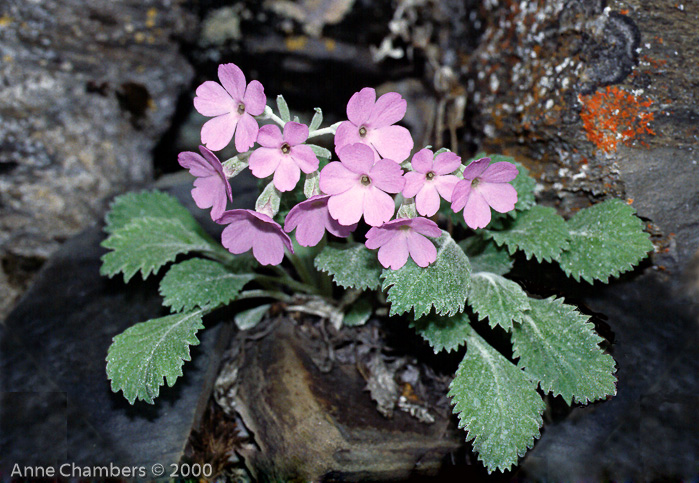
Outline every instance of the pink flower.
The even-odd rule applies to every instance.
[[[367,233],[365,246],[370,249],[379,248],[378,258],[383,267],[396,270],[404,266],[407,261],[409,255],[419,267],[425,267],[435,261],[437,253],[434,244],[424,236],[439,237],[442,233],[436,223],[426,218],[414,218],[412,219],[397,219],[389,222],[379,227],[373,227]]]
[[[351,96],[347,106],[347,115],[349,120],[341,123],[338,127],[335,137],[335,149],[354,143],[362,143],[373,148],[375,161],[380,157],[390,159],[399,163],[408,158],[414,144],[409,131],[404,127],[393,125],[404,117],[407,107],[407,101],[401,98],[400,94],[394,92],[386,93],[376,100],[376,91],[372,88],[365,88]]]
[[[489,166],[490,158],[482,158],[474,161],[466,167],[463,174],[464,179],[458,182],[452,194],[452,203],[451,207],[454,212],[464,210],[463,215],[466,223],[471,229],[483,228],[491,221],[490,207],[501,213],[511,211],[517,201],[517,193],[514,187],[509,183],[518,175],[518,169],[511,163],[499,161]]]
[[[414,170],[405,174],[406,183],[402,193],[404,197],[409,198],[415,197],[416,207],[418,213],[424,216],[432,216],[438,211],[440,204],[440,196],[447,201],[451,201],[452,193],[459,180],[456,176],[449,174],[457,170],[461,164],[461,158],[452,152],[442,152],[434,158],[433,152],[428,149],[422,149],[414,155],[411,164]]]
[[[329,195],[314,196],[298,204],[292,208],[286,217],[284,226],[284,230],[289,233],[296,228],[296,239],[300,245],[306,247],[318,245],[326,230],[332,234],[339,237],[346,238],[356,228],[356,224],[349,226],[345,226],[341,225],[329,215],[328,206]]]
[[[220,224],[229,224],[222,232],[222,245],[232,253],[239,254],[252,249],[254,257],[263,265],[278,265],[283,260],[285,247],[293,253],[291,241],[287,234],[283,232],[282,228],[268,216],[251,210],[235,209],[225,212],[216,222]]]
[[[261,147],[257,148],[251,155],[249,159],[249,166],[254,176],[264,178],[274,173],[273,181],[276,188],[281,192],[293,190],[300,178],[300,172],[311,173],[318,169],[319,161],[310,147],[302,144],[308,137],[309,131],[307,126],[296,122],[287,122],[284,127],[284,132],[283,136],[278,126],[271,124],[265,125],[260,128],[257,140]]]
[[[235,147],[238,152],[246,152],[255,142],[259,128],[257,122],[253,117],[263,113],[266,102],[266,98],[262,84],[254,79],[246,86],[245,74],[233,63],[219,65],[218,74],[221,84],[211,81],[206,81],[197,88],[194,103],[196,110],[202,115],[213,118],[205,123],[202,128],[201,135],[202,142],[211,150],[216,151],[223,149],[229,144],[235,132]]]
[[[196,177],[191,195],[198,207],[202,209],[212,208],[210,215],[214,221],[224,213],[228,199],[232,202],[232,194],[230,185],[223,171],[222,165],[217,156],[204,146],[198,146],[202,155],[192,152],[183,152],[178,155],[178,162],[184,168],[189,170],[190,174]]]
[[[374,164],[374,152],[366,145],[357,143],[339,148],[337,152],[340,162],[334,161],[325,166],[320,174],[320,189],[325,193],[331,195],[328,204],[329,214],[342,225],[348,226],[357,223],[363,215],[367,225],[378,226],[390,220],[395,210],[394,199],[387,193],[397,193],[402,190],[405,182],[402,169],[396,162],[388,159],[381,159]]]

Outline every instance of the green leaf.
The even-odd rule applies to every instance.
[[[372,304],[367,297],[360,297],[356,302],[352,304],[349,310],[345,314],[343,320],[343,325],[351,327],[364,325],[371,317],[373,310]]]
[[[615,363],[612,357],[603,353],[598,345],[602,340],[594,331],[594,325],[588,322],[590,318],[578,312],[573,306],[563,304],[563,300],[552,297],[544,300],[530,299],[531,311],[525,314],[521,324],[516,324],[512,332],[512,337],[515,357],[519,357],[519,367],[524,368],[531,378],[538,382],[543,392],[553,392],[554,396],[560,394],[569,405],[572,400],[583,403],[603,398],[616,393]]]
[[[281,199],[281,193],[274,184],[274,181],[270,181],[262,191],[256,201],[255,207],[255,211],[267,214],[272,213],[271,217],[273,217],[279,212]]]
[[[323,119],[322,109],[317,107],[313,109],[315,112],[309,126],[309,133],[311,133],[315,131],[319,128],[322,123]]]
[[[552,208],[536,205],[531,209],[521,213],[509,223],[508,227],[502,231],[484,231],[485,236],[491,237],[499,246],[506,245],[510,254],[514,254],[516,250],[524,251],[528,260],[535,256],[538,261],[545,260],[549,261],[559,256],[563,250],[568,250],[570,238],[565,220]]]
[[[571,237],[569,247],[562,253],[555,257],[566,274],[577,281],[581,278],[591,283],[596,279],[606,283],[610,277],[617,277],[620,273],[630,270],[654,249],[648,234],[644,232],[641,220],[635,216],[635,210],[621,200],[612,199],[580,211],[566,223]]]
[[[177,255],[197,251],[204,252],[216,249],[210,242],[175,218],[171,219],[146,217],[132,220],[129,224],[113,232],[101,245],[111,251],[102,256],[101,274],[111,277],[120,272],[123,273],[125,282],[129,281],[136,272],[140,271],[144,279],[167,263],[175,260]]]
[[[174,197],[161,191],[143,191],[138,193],[132,192],[116,197],[110,206],[110,210],[106,216],[106,225],[104,229],[107,233],[112,233],[128,224],[133,220],[147,217],[173,219],[179,220],[184,226],[198,232],[202,230],[199,224],[187,209]]]
[[[499,275],[488,272],[480,272],[472,275],[471,282],[471,291],[468,299],[468,303],[478,315],[480,321],[487,318],[491,327],[498,325],[509,331],[513,325],[513,321],[521,321],[524,311],[530,308],[527,295],[518,284]]]
[[[411,259],[399,270],[384,269],[382,273],[383,281],[383,290],[388,290],[388,300],[391,304],[390,315],[398,315],[414,309],[414,317],[418,318],[428,313],[433,306],[438,315],[452,315],[464,311],[465,302],[469,292],[471,269],[469,261],[462,249],[458,246],[447,232],[443,232],[442,236],[434,241],[437,248],[437,256],[435,262],[425,268],[418,267]]]
[[[288,122],[291,120],[289,108],[287,103],[281,94],[277,96],[276,101],[279,113],[280,113],[280,117],[284,122]]]
[[[182,375],[182,364],[190,359],[189,345],[199,345],[196,333],[203,328],[202,320],[203,312],[199,310],[195,312],[175,314],[136,324],[114,338],[107,355],[107,373],[110,379],[113,392],[123,391],[125,397],[132,405],[137,398],[152,404],[154,399],[158,397],[160,388],[165,379],[170,387],[174,385],[177,378]]]
[[[473,449],[479,453],[479,458],[489,470],[506,470],[517,463],[518,457],[522,456],[540,435],[539,429],[542,424],[541,415],[545,407],[544,402],[536,390],[536,386],[528,379],[527,375],[504,357],[473,331],[467,342],[467,353],[458,368],[448,394],[454,405],[454,412],[458,414],[460,426],[468,432],[466,441],[473,440]]]
[[[243,311],[242,311],[235,315],[234,320],[237,326],[241,330],[247,330],[254,327],[264,318],[271,306],[271,304],[265,304]]]
[[[217,262],[199,258],[195,258],[176,264],[171,267],[161,281],[159,289],[160,293],[164,298],[163,305],[169,306],[173,312],[189,311],[197,307],[214,308],[225,305],[236,299],[243,287],[249,282],[255,278],[254,274],[233,272]]]
[[[372,290],[378,288],[381,284],[379,277],[382,269],[374,252],[366,248],[364,244],[355,243],[343,245],[328,245],[316,257],[314,263],[316,268],[330,274],[336,284],[344,288],[368,289]]]
[[[472,332],[468,315],[464,313],[453,316],[439,316],[434,314],[430,314],[417,320],[411,321],[410,326],[415,329],[418,334],[429,343],[434,350],[435,354],[444,350],[448,352],[456,350],[463,345]]]
[[[482,272],[489,272],[501,275],[508,273],[512,268],[514,262],[505,249],[499,247],[491,240],[485,240],[478,236],[473,236],[459,242],[459,246],[464,250],[469,259],[473,273]]]

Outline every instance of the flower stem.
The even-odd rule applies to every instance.
[[[309,133],[308,138],[309,139],[320,136],[328,134],[335,135],[338,126],[339,126],[340,122],[338,122],[328,127],[316,130]]]
[[[278,277],[266,275],[259,275],[259,274],[254,277],[259,282],[268,282],[273,284],[276,283],[283,285],[291,289],[299,291],[303,293],[312,294],[316,294],[319,292],[317,288],[302,282],[299,282],[293,279],[286,274],[284,277]]]
[[[235,301],[240,300],[256,298],[270,298],[275,299],[282,302],[291,303],[294,298],[280,291],[268,290],[257,290],[247,290],[239,294]]]

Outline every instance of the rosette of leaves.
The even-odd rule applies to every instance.
[[[560,298],[540,299],[532,296],[508,276],[518,251],[532,263],[545,261],[558,264],[566,275],[580,282],[606,282],[638,264],[653,247],[632,207],[613,199],[579,211],[567,221],[549,207],[535,205],[534,182],[522,168],[514,184],[520,201],[513,212],[495,217],[488,230],[480,230],[463,240],[445,231],[435,242],[438,257],[428,268],[419,268],[411,259],[399,270],[382,269],[374,252],[357,242],[326,245],[308,265],[292,260],[298,274],[314,272],[319,284],[333,282],[343,294],[340,305],[346,326],[361,325],[374,310],[369,295],[376,291],[384,292],[390,315],[408,317],[411,325],[437,352],[466,350],[448,392],[467,438],[488,470],[509,470],[539,436],[545,404],[541,394],[559,395],[568,403],[585,403],[616,394],[615,361],[603,351],[590,319]],[[121,273],[126,281],[139,272],[143,278],[167,269],[160,282],[160,293],[171,314],[137,324],[115,338],[108,354],[107,370],[114,391],[121,390],[130,402],[140,399],[152,403],[164,382],[171,386],[179,377],[207,313],[239,299],[275,295],[259,288],[245,288],[253,282],[264,287],[265,276],[257,274],[249,257],[234,257],[208,236],[184,207],[164,193],[146,191],[117,197],[107,218],[102,274],[112,277]],[[242,330],[253,326],[263,317],[269,305],[263,303],[235,317]],[[492,329],[509,335],[512,351],[505,356],[489,343]],[[287,281],[288,288],[300,287],[292,281]],[[509,159],[491,156],[494,162]]]

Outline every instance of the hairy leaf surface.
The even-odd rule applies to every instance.
[[[166,381],[170,388],[181,374],[184,361],[190,361],[189,346],[200,344],[196,334],[202,327],[202,310],[189,313],[175,314],[136,324],[114,338],[107,355],[107,371],[114,393],[120,390],[132,405],[137,398],[152,404],[154,399],[159,395],[160,386]]]
[[[213,308],[225,305],[236,299],[243,287],[256,277],[252,273],[235,273],[218,262],[199,258],[195,258],[176,264],[171,267],[161,281],[159,290],[164,299],[162,305],[169,306],[173,312],[188,311],[198,307],[206,307]]]
[[[457,245],[448,233],[443,232],[442,236],[434,241],[437,248],[437,256],[435,262],[424,268],[417,266],[411,259],[399,270],[384,269],[382,273],[383,280],[383,290],[388,290],[388,300],[391,304],[390,315],[395,315],[404,313],[414,309],[415,319],[430,312],[433,306],[438,315],[452,315],[463,311],[470,287],[471,269],[469,261],[462,249]]]
[[[525,314],[520,324],[516,324],[512,331],[512,337],[515,357],[519,357],[519,366],[525,369],[532,379],[538,382],[543,391],[559,395],[569,404],[573,401],[584,403],[604,398],[616,393],[615,363],[612,357],[602,351],[598,345],[602,340],[594,331],[594,325],[588,322],[589,317],[580,313],[572,306],[564,304],[562,299],[552,297],[544,300],[530,299],[531,311]]]
[[[539,429],[543,423],[541,415],[545,407],[544,402],[525,373],[510,362],[473,331],[467,342],[467,353],[457,369],[456,375],[450,386],[449,394],[459,419],[459,426],[467,430],[467,441],[473,440],[473,449],[479,453],[479,458],[489,470],[506,470],[517,463],[519,457],[524,455],[540,435]]]
[[[613,199],[581,210],[566,223],[571,238],[569,247],[555,257],[566,274],[578,281],[582,278],[590,283],[599,280],[606,283],[610,277],[616,277],[621,273],[630,270],[654,249],[648,234],[644,232],[641,220],[635,216],[635,210],[621,200]]]
[[[364,244],[354,243],[353,244],[329,246],[325,247],[317,256],[314,263],[316,268],[330,274],[336,284],[345,288],[368,289],[376,289],[381,285],[380,276],[382,268],[377,258],[376,253],[366,248]]]

